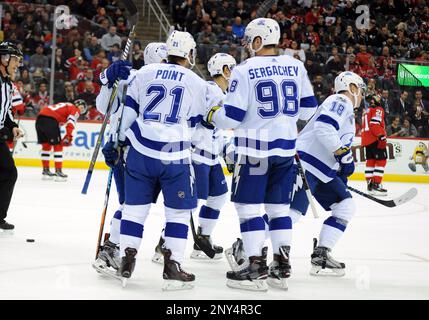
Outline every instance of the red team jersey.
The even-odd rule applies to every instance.
[[[384,119],[384,112],[383,107],[380,106],[376,107],[371,107],[364,111],[362,121],[362,126],[361,146],[367,146],[377,141],[379,136],[383,135],[386,136],[385,124]]]
[[[80,115],[80,111],[78,107],[71,103],[60,103],[45,107],[40,111],[39,115],[47,116],[48,117],[55,118],[58,122],[60,126],[66,124],[66,134],[71,135],[74,129],[76,122]]]

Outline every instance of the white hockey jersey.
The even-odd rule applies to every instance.
[[[302,62],[289,56],[257,56],[247,60],[233,69],[229,89],[223,107],[214,114],[213,121],[216,127],[223,129],[234,128],[236,153],[257,157],[281,156],[290,157],[294,156],[297,134],[297,128],[296,123],[298,119],[307,120],[313,115],[317,107],[317,101],[314,96],[313,90],[305,68]]]
[[[334,156],[334,152],[343,146],[351,146],[355,135],[355,123],[353,103],[347,96],[340,94],[335,94],[328,97],[319,107],[316,113],[299,135],[297,143],[297,148],[300,159],[304,169],[310,172],[323,182],[328,182],[335,177],[339,168],[339,165]]]
[[[115,142],[116,137],[115,133],[117,132],[118,122],[120,115],[119,113],[123,111],[119,109],[124,89],[124,85],[129,83],[134,76],[136,69],[132,69],[129,76],[127,80],[120,80],[118,88],[117,95],[113,103],[110,115],[109,124],[109,134]],[[114,88],[108,88],[108,85],[103,85],[96,99],[96,107],[99,112],[105,116],[107,109],[110,97]]]
[[[198,123],[192,136],[193,153],[192,151],[192,160],[201,163],[211,166],[216,165],[219,161],[219,155],[222,151],[225,144],[225,140],[223,134],[223,130],[209,127],[206,123]],[[225,97],[225,95],[220,87],[213,81],[209,81],[209,90],[212,101],[218,101],[220,105]]]
[[[187,68],[174,64],[159,64],[155,63],[143,67],[134,74],[129,83],[124,112],[119,138],[123,141],[127,137],[134,148],[140,153],[153,158],[168,161],[180,160],[191,156],[191,132],[188,127],[193,127],[202,120],[208,108],[219,104],[217,98],[211,95],[208,83]]]

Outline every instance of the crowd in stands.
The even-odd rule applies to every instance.
[[[76,0],[67,1],[61,0],[52,1],[40,0],[38,1],[6,1],[2,6],[0,40],[16,43],[24,54],[23,66],[20,68],[16,83],[26,105],[25,116],[36,116],[41,109],[49,104],[49,85],[51,72],[54,8],[59,5],[67,5],[70,9],[70,14],[77,18],[75,24],[71,24],[57,30],[57,48],[55,52],[54,92],[53,103],[64,102],[72,102],[77,99],[84,99],[90,107],[85,119],[98,120],[102,118],[95,108],[95,99],[101,87],[98,78],[101,71],[120,58],[129,31],[124,10],[118,6],[118,1],[110,1],[96,0],[92,1]],[[140,43],[136,41],[133,48],[133,66],[138,69],[144,64],[143,53]]]
[[[280,51],[302,61],[306,67],[319,102],[323,101],[332,91],[333,80],[340,71],[349,70],[360,74],[367,83],[369,94],[379,94],[386,114],[386,123],[390,136],[403,136],[429,137],[429,92],[427,88],[413,87],[400,87],[396,81],[396,65],[408,61],[429,66],[429,0],[392,0],[356,1],[324,0],[275,0],[265,16],[278,20],[281,30]],[[16,83],[27,105],[26,115],[35,116],[49,101],[49,82],[50,78],[53,16],[54,5],[68,5],[71,13],[78,18],[78,25],[58,31],[55,59],[55,71],[54,102],[73,101],[81,97],[92,107],[86,118],[99,120],[101,116],[93,107],[100,88],[98,77],[101,71],[120,58],[129,30],[126,15],[117,0],[38,0],[32,1],[6,1],[2,8],[0,39],[17,43],[24,53],[24,63]],[[239,63],[247,56],[241,45],[247,23],[256,17],[263,0],[160,0],[168,6],[176,29],[185,30],[193,34],[197,43],[198,61],[205,66],[210,56],[217,52],[225,52],[233,55]],[[370,18],[367,26],[357,28],[356,21],[361,13],[356,13],[357,6],[370,3]],[[145,62],[140,42],[136,41],[132,50],[133,68],[140,68]],[[357,116],[357,133],[362,127]]]
[[[362,76],[368,85],[369,93],[380,95],[386,112],[386,121],[392,136],[402,136],[429,137],[429,90],[422,88],[400,88],[396,82],[396,66],[398,62],[412,61],[416,63],[429,65],[428,53],[429,49],[429,1],[421,0],[328,1],[294,0],[274,1],[265,16],[277,20],[281,28],[280,51],[302,61],[306,67],[319,102],[323,101],[332,91],[332,83],[336,75],[345,70],[350,70]],[[246,24],[257,16],[258,9],[264,1],[220,0],[163,0],[169,7],[175,24],[175,28],[191,32],[197,41],[199,62],[205,64],[212,54],[219,51],[231,54],[240,62],[244,55],[241,46]],[[356,21],[361,12],[356,13],[356,8],[363,4],[370,4],[370,19],[364,28],[356,28]],[[361,125],[361,118],[357,116],[358,132]]]

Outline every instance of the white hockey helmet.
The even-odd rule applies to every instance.
[[[158,42],[152,42],[154,43],[149,43],[146,47],[144,51],[144,59],[145,65],[156,63],[160,63],[168,61],[167,60],[167,47],[166,43]]]
[[[366,91],[366,85],[361,77],[355,73],[350,71],[344,71],[339,74],[335,79],[334,84],[334,89],[337,94],[342,91],[346,91],[350,93],[355,99],[354,106],[355,109],[358,108],[357,103],[357,99],[359,95],[364,96]],[[350,87],[351,83],[357,86],[358,90],[355,94],[351,92]]]
[[[216,53],[216,54],[212,56],[208,62],[207,67],[211,77],[213,77],[217,75],[222,75],[227,81],[230,78],[226,76],[223,71],[225,65],[226,66],[228,67],[231,72],[236,65],[236,61],[234,57],[228,54],[224,53]]]
[[[251,21],[247,26],[245,30],[244,39],[246,45],[248,46],[252,56],[264,46],[271,45],[278,45],[280,38],[280,28],[278,22],[272,19],[268,18],[258,18]],[[256,37],[260,37],[262,42],[262,46],[255,51],[252,47],[252,43]]]
[[[174,30],[169,36],[166,42],[167,48],[167,54],[169,55],[181,57],[187,59],[191,66],[191,69],[195,65],[196,53],[196,44],[194,39],[190,33]]]

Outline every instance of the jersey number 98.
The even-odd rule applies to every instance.
[[[258,102],[265,106],[258,107],[258,114],[263,118],[272,118],[277,116],[281,113],[290,116],[295,116],[298,111],[297,88],[295,81],[291,80],[285,80],[280,83],[280,89],[277,84],[277,83],[272,80],[265,80],[257,83],[256,86],[256,98]]]

